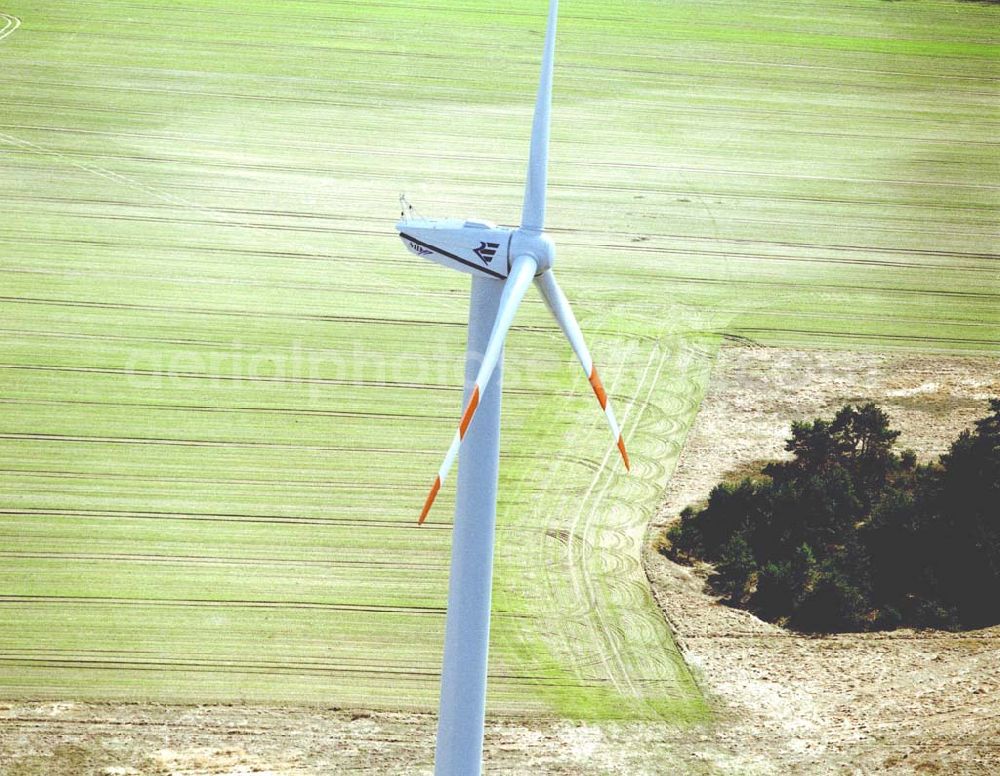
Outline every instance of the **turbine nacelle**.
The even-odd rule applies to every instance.
[[[544,232],[520,228],[501,227],[483,220],[404,218],[395,225],[404,244],[411,253],[447,267],[471,274],[478,274],[500,279],[508,277],[514,257],[529,256],[535,259],[537,265],[536,274],[541,274],[552,267],[555,257],[555,244]]]
[[[515,230],[479,220],[403,218],[395,225],[404,244],[410,252],[444,266],[464,272],[500,279],[506,278],[509,274],[512,260],[511,245]]]

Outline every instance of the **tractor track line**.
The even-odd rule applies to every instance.
[[[388,613],[423,615],[444,615],[445,606],[417,606],[346,604],[300,601],[233,600],[215,599],[168,599],[86,596],[36,595],[20,595],[0,594],[0,606],[5,605],[50,603],[79,605],[149,607],[207,608],[222,607],[276,609],[302,609],[330,611]]]
[[[705,176],[712,175],[753,178],[889,185],[958,187],[998,190],[999,185],[920,179],[847,177],[797,173],[770,172],[722,167],[626,162],[593,161],[583,162],[568,160],[560,163],[562,167],[578,167],[588,170],[595,168],[626,171],[643,170],[664,173],[682,172]],[[318,143],[284,143],[283,148],[345,154],[409,159],[416,158],[510,165],[517,164],[520,160],[510,156],[464,154],[452,152],[439,153],[375,148],[342,144]],[[0,128],[97,136],[180,141],[178,136],[102,130],[86,130],[38,125],[8,125],[0,124]],[[106,157],[99,158],[113,158],[117,160],[130,160],[202,163],[197,158],[156,156],[145,157],[114,155]],[[211,146],[237,147],[245,150],[245,144],[211,137],[184,137],[184,142],[196,142]],[[283,167],[272,165],[246,165],[252,169],[315,170],[320,168]],[[249,212],[271,215],[299,215],[277,211],[271,212],[251,209]],[[244,166],[228,162],[207,161],[203,163],[231,167]],[[81,151],[62,151],[66,155],[88,155]],[[239,212],[233,208],[212,208],[221,212]],[[301,217],[322,218],[322,214],[311,213]],[[168,89],[163,93],[176,94],[178,90]]]
[[[411,571],[447,571],[447,563],[415,563],[411,561],[401,562],[393,560],[380,561],[371,559],[350,560],[342,559],[317,560],[305,558],[279,558],[271,557],[174,555],[135,553],[96,553],[45,551],[22,551],[0,550],[0,558],[56,560],[65,561],[107,561],[119,563],[163,564],[193,566],[270,566],[319,568],[356,567],[367,568],[371,567]]]
[[[114,521],[126,519],[133,520],[154,520],[198,522],[212,522],[291,525],[308,525],[333,529],[348,528],[353,530],[359,528],[395,531],[415,528],[413,518],[370,520],[332,517],[316,518],[298,516],[260,515],[233,513],[192,513],[188,512],[80,509],[36,508],[0,508],[0,520],[4,516],[39,516],[101,519]],[[430,526],[421,526],[421,531],[451,531],[452,523],[439,521]]]
[[[132,201],[83,197],[22,194],[6,196],[6,202],[93,206],[151,210],[172,208],[175,206],[157,202],[137,203]],[[865,223],[860,227],[869,232],[876,232],[961,237],[968,235],[968,230],[935,228],[927,225],[926,219],[887,218],[883,216],[882,221],[890,220],[910,223],[906,225],[889,226]],[[322,213],[307,211],[284,211],[245,207],[215,206],[217,212],[248,216],[332,221],[337,222],[345,220],[343,216],[333,213]],[[223,186],[200,187],[192,184],[161,184],[161,188],[210,191],[216,194],[255,194],[251,189]],[[766,226],[799,226],[800,222],[771,218],[758,218],[729,216],[726,221],[733,223]],[[975,221],[965,219],[964,226],[980,226],[991,229],[994,224],[989,220]],[[673,213],[673,219],[704,220],[705,215]],[[358,216],[353,221],[381,223],[381,218]],[[813,225],[825,227],[837,227],[842,225],[812,220]],[[725,241],[721,238],[708,238],[692,235],[684,239],[717,239]],[[651,232],[644,232],[650,236],[661,236]],[[593,232],[610,236],[609,232]],[[569,233],[569,230],[553,230],[562,232]]]
[[[349,166],[331,163],[328,167],[293,164],[274,164],[218,161],[202,157],[103,153],[94,151],[58,150],[36,144],[1,132],[0,139],[28,153],[59,157],[74,165],[101,177],[113,177],[135,188],[144,188],[149,193],[164,201],[175,201],[186,206],[210,212],[212,208],[189,202],[136,182],[120,174],[96,165],[75,161],[81,159],[108,162],[138,162],[146,164],[167,165],[174,169],[183,165],[212,169],[306,174],[334,176],[353,171]],[[690,168],[694,171],[711,175],[745,177],[762,177],[770,179],[795,181],[804,180],[840,184],[862,183],[880,186],[891,185],[966,189],[990,191],[1000,190],[998,185],[963,182],[915,179],[886,180],[829,176],[805,176],[781,173],[767,173],[742,170],[711,169],[701,170]],[[601,184],[576,182],[553,184],[553,188],[567,191],[590,190],[619,192],[678,193],[656,187],[629,185],[622,183]],[[771,195],[765,199],[789,199],[793,201],[841,202],[856,201],[810,196]],[[478,175],[475,180],[481,185],[514,185],[510,178],[485,175]],[[741,195],[736,193],[696,192],[705,196],[737,196],[754,199],[766,198],[761,195]],[[377,173],[368,171],[369,178],[398,180],[398,172]],[[954,209],[954,206],[932,205],[918,202],[915,206]],[[665,167],[664,171],[684,172],[687,168],[679,166]],[[307,227],[297,227],[307,232]]]

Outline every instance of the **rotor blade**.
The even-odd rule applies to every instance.
[[[521,223],[522,229],[541,232],[544,226],[547,177],[548,148],[549,144],[551,98],[558,0],[550,0],[549,12],[540,79],[533,122],[529,161]]]
[[[556,281],[553,271],[549,270],[535,279],[536,284],[553,316],[570,343],[582,367],[605,414],[623,460],[626,470],[630,470],[630,462],[621,431],[584,339],[583,334],[567,299]]]
[[[456,457],[479,403],[480,397],[486,389],[501,354],[505,339],[512,323],[517,309],[525,294],[537,267],[537,261],[532,256],[520,256],[513,262],[504,286],[490,337],[467,404],[465,408],[458,428],[422,510],[417,524],[423,523]]]

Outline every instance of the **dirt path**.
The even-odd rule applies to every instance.
[[[673,564],[647,546],[645,561],[654,591],[706,691],[721,703],[733,724],[721,727],[718,744],[751,748],[784,773],[913,773],[992,774],[1000,771],[1000,627],[960,634],[915,631],[809,638],[793,635],[743,612],[720,605],[705,592],[701,573]],[[790,421],[829,413],[845,402],[872,398],[884,406],[901,432],[900,446],[914,448],[923,461],[941,453],[958,432],[986,413],[986,398],[1000,394],[1000,359],[731,348],[721,352],[709,390],[651,532],[653,540],[686,504],[705,499],[712,486],[727,472],[757,460],[782,456]]]

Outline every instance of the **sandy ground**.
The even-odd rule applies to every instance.
[[[913,631],[814,638],[796,636],[718,603],[704,591],[704,572],[673,565],[651,547],[658,536],[685,504],[701,500],[726,472],[781,454],[790,419],[826,414],[847,400],[877,399],[903,431],[900,442],[927,459],[983,413],[987,396],[1000,394],[1000,360],[979,358],[964,359],[728,347],[722,352],[707,396],[651,531],[644,562],[656,595],[704,689],[719,712],[711,724],[683,728],[662,723],[581,723],[553,720],[490,719],[488,723],[485,760],[487,774],[875,774],[1000,774],[1000,627],[964,634]],[[429,774],[433,767],[434,715],[324,709],[64,703],[0,703],[0,774],[7,776],[270,774],[283,776],[342,773]]]
[[[732,720],[732,726],[721,726],[718,742],[751,748],[786,773],[911,773],[1000,774],[1000,627],[958,634],[904,630],[891,633],[810,638],[798,636],[718,603],[704,591],[705,570],[679,567],[648,546],[645,561],[654,592],[705,689]],[[650,531],[651,545],[685,505],[702,500],[725,473],[745,467],[754,461],[782,456],[791,420],[828,415],[846,401],[877,400],[902,432],[899,445],[916,450],[921,461],[935,457],[963,429],[986,413],[986,399],[1000,395],[1000,360],[730,347],[722,352],[709,390],[683,452],[663,506]]]
[[[353,773],[421,775],[433,773],[434,715],[321,709],[224,706],[178,707],[151,705],[60,703],[0,704],[0,772],[5,776],[186,776],[251,774],[285,776]],[[735,737],[719,734],[730,725],[725,717],[712,725],[681,728],[663,723],[582,723],[560,720],[490,719],[487,725],[484,759],[487,774],[548,774],[564,776],[611,774],[654,776],[661,774],[774,773],[757,751],[741,752]]]

